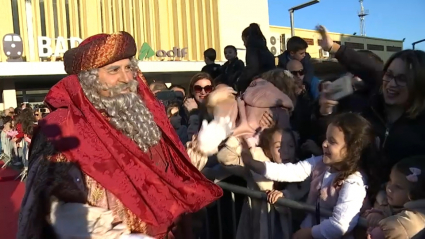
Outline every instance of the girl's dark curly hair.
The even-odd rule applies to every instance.
[[[332,125],[337,127],[343,131],[345,144],[346,154],[345,159],[337,165],[341,173],[335,178],[334,185],[335,187],[341,186],[344,180],[357,171],[362,170],[368,177],[368,191],[373,194],[379,190],[379,185],[373,185],[380,181],[375,178],[377,167],[379,161],[378,152],[376,144],[374,131],[371,124],[366,119],[359,115],[354,113],[345,113],[336,116],[331,122]]]
[[[34,122],[35,118],[34,117],[34,113],[32,109],[30,108],[27,108],[23,109],[17,118],[17,124],[22,124],[22,129],[24,133],[30,136],[32,136],[33,132]]]

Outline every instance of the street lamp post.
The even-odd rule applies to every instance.
[[[412,49],[414,50],[415,49],[415,45],[422,42],[425,42],[425,39],[423,39],[412,43]]]
[[[295,35],[294,22],[294,12],[297,10],[313,5],[320,2],[320,0],[313,0],[308,2],[307,2],[297,6],[293,7],[289,9],[290,17],[291,35],[291,37]]]

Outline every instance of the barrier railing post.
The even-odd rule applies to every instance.
[[[235,238],[236,236],[237,229],[236,222],[236,218],[235,201],[235,195],[232,191],[231,193],[232,201],[232,216],[233,230],[233,234]]]
[[[218,218],[219,234],[219,238],[222,239],[223,228],[222,224],[221,211],[220,198],[218,201],[217,199],[217,204]]]
[[[265,193],[260,191],[256,191],[246,188],[238,186],[223,182],[217,182],[216,184],[226,190],[236,193],[242,194],[252,198],[261,199],[266,201],[267,197]],[[275,204],[278,205],[288,207],[294,209],[302,210],[311,213],[316,213],[316,207],[305,203],[298,202],[285,198],[279,198]],[[320,210],[322,217],[328,217],[332,216],[332,211],[327,210],[323,209],[324,210]],[[367,227],[367,221],[363,218],[359,218],[357,226]]]

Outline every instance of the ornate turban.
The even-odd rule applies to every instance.
[[[136,55],[137,49],[134,38],[127,32],[122,31],[114,34],[100,34],[92,36],[84,40],[80,45],[65,52],[64,59],[65,70],[67,74],[71,75],[80,73],[82,71],[99,68],[117,61],[130,58]]]

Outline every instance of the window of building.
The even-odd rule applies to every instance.
[[[19,25],[20,21],[19,16],[18,1],[16,0],[12,0],[11,4],[12,6],[12,10],[11,8],[13,20],[13,27],[14,33],[20,35],[20,29]]]
[[[283,53],[286,49],[286,38],[285,34],[281,34],[280,38],[280,42],[281,46],[280,44],[281,53]]]
[[[301,38],[306,41],[308,45],[314,45],[314,40],[310,38]]]
[[[71,36],[71,29],[70,18],[69,5],[68,0],[66,0],[65,5],[66,22],[67,28],[67,36]],[[67,41],[68,49],[71,49],[72,47],[71,45],[71,41]],[[103,33],[103,29],[102,27],[102,31]]]
[[[345,44],[346,46],[351,48],[354,49],[364,49],[364,44],[362,43],[349,42],[345,42]]]
[[[53,9],[53,17],[54,21],[53,22],[54,26],[52,27],[54,27],[55,37],[56,39],[59,35],[59,29],[58,12],[58,5],[57,0],[53,0],[53,5],[52,3]]]
[[[369,44],[367,44],[367,50],[383,51],[385,50],[383,45]]]
[[[47,35],[46,30],[46,25],[45,14],[46,16],[44,5],[44,1],[42,0],[39,3],[40,17],[41,33],[42,36],[46,36]]]
[[[390,46],[386,46],[386,50],[389,52],[397,52],[402,50],[402,47]]]

